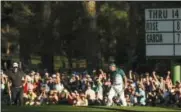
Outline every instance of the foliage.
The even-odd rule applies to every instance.
[[[44,2],[32,1],[27,2],[23,1],[2,1],[2,16],[1,20],[2,26],[1,25],[2,41],[2,48],[7,50],[7,43],[11,43],[11,48],[14,47],[10,50],[13,56],[14,51],[20,51],[21,62],[22,61],[30,60],[31,55],[38,55],[43,58],[47,55],[51,54],[50,58],[54,55],[61,55],[67,57],[69,61],[69,65],[71,68],[72,58],[83,58],[87,60],[93,64],[96,64],[100,62],[104,62],[108,63],[110,58],[116,61],[117,64],[125,64],[127,68],[132,68],[134,64],[137,65],[137,63],[146,63],[145,51],[144,38],[144,9],[152,7],[178,7],[180,4],[180,2],[156,2],[131,2],[117,1],[113,2],[103,1],[90,1],[86,2],[82,1],[77,2],[49,1]],[[53,65],[53,63],[50,59],[49,65]],[[27,65],[32,63],[27,61]],[[43,59],[42,62],[46,62]],[[5,50],[1,50],[4,52]]]

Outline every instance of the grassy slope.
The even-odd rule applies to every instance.
[[[21,111],[26,112],[54,112],[63,111],[61,112],[70,111],[75,111],[77,112],[84,111],[82,112],[87,111],[104,111],[102,112],[108,111],[112,111],[110,112],[117,111],[156,111],[154,112],[163,111],[169,111],[169,112],[171,111],[176,112],[176,111],[180,112],[181,110],[181,109],[173,108],[172,109],[157,107],[137,107],[139,106],[135,107],[110,107],[100,106],[84,107],[75,107],[66,105],[62,105],[56,106],[58,105],[53,105],[51,106],[35,106],[33,107],[29,106],[21,107],[9,106],[11,107],[6,106],[2,106],[2,112],[23,112]]]

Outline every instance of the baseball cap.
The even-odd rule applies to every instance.
[[[13,67],[18,67],[18,63],[14,62],[13,65]]]

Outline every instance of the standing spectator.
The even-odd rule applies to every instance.
[[[170,71],[169,70],[167,73],[167,75],[165,81],[167,87],[170,88],[172,87],[172,82],[170,74],[171,75]]]
[[[163,91],[165,91],[165,82],[163,78],[164,77],[160,77],[160,89]]]

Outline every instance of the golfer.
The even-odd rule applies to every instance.
[[[9,70],[8,76],[9,80],[8,87],[11,92],[13,104],[17,105],[20,104],[18,105],[23,105],[23,83],[22,79],[23,80],[25,75],[24,74],[23,72],[19,70],[18,65],[18,63],[13,63],[13,68],[10,72]]]
[[[108,102],[107,106],[111,106],[113,103],[113,97],[115,96],[119,96],[120,101],[121,99],[122,105],[123,106],[127,106],[126,100],[124,94],[124,89],[126,88],[127,84],[127,79],[125,74],[123,70],[116,67],[117,66],[113,63],[114,64],[110,64],[109,68],[111,72],[110,74],[112,85],[112,86],[108,94]]]

